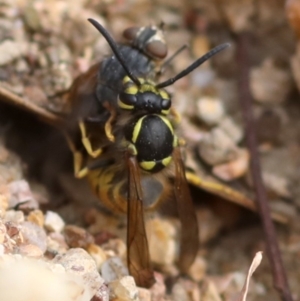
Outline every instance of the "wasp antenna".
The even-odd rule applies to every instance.
[[[133,74],[126,64],[121,52],[120,52],[116,43],[109,33],[100,23],[93,19],[89,18],[88,20],[102,35],[106,40],[110,46],[114,54],[124,69],[126,73],[129,77],[136,85],[140,86],[140,82],[137,77]]]
[[[171,85],[175,82],[181,78],[185,76],[191,72],[214,55],[230,46],[230,44],[229,43],[225,43],[218,46],[217,46],[204,55],[198,59],[188,67],[182,71],[174,77],[167,80],[163,82],[156,85],[156,88],[163,88]]]

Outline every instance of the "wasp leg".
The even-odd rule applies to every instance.
[[[98,150],[93,150],[92,147],[91,142],[87,135],[86,130],[85,123],[82,121],[79,122],[79,126],[81,133],[81,139],[84,146],[87,152],[91,157],[96,158],[102,153],[102,149],[100,148],[96,149]]]
[[[110,112],[110,116],[106,123],[104,127],[107,138],[112,142],[116,141],[115,140],[115,136],[112,133],[112,122],[115,120],[116,116],[116,110],[112,108],[112,107],[108,102],[104,102],[103,106]]]
[[[76,178],[82,178],[86,176],[89,171],[88,167],[83,167],[82,169],[83,158],[82,154],[78,151],[73,153],[74,167],[74,174]]]
[[[83,167],[82,169],[83,161],[83,157],[81,153],[77,150],[72,140],[69,135],[65,132],[64,132],[68,145],[73,154],[73,162],[74,174],[76,178],[82,178],[86,176],[89,170],[87,167]]]
[[[181,120],[181,116],[179,112],[173,107],[171,107],[170,112],[171,115],[174,119],[174,121],[176,125],[180,124]]]

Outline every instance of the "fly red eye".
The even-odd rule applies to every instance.
[[[155,59],[163,59],[166,57],[167,53],[167,48],[166,44],[159,40],[149,42],[146,46],[145,49],[149,55]]]
[[[132,41],[136,39],[137,35],[140,30],[140,27],[131,27],[124,30],[123,35],[123,37],[130,41]]]

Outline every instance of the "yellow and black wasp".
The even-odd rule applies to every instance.
[[[177,202],[178,212],[182,227],[179,263],[180,270],[185,274],[194,260],[198,249],[198,226],[196,216],[185,175],[184,165],[180,149],[182,142],[176,135],[176,129],[178,122],[178,115],[172,105],[171,95],[164,89],[188,74],[213,55],[226,48],[229,44],[223,44],[215,48],[174,77],[160,83],[156,82],[161,70],[157,67],[167,55],[167,49],[161,27],[130,28],[123,33],[131,42],[130,46],[117,44],[106,30],[96,20],[88,19],[103,36],[111,47],[113,55],[94,65],[87,72],[76,79],[67,95],[70,111],[66,124],[65,131],[74,156],[74,166],[76,178],[87,177],[99,199],[115,213],[127,213],[128,220],[127,233],[127,254],[129,271],[139,286],[150,287],[154,282],[144,222],[144,210],[153,210],[173,192]],[[175,181],[171,183],[169,177],[171,173],[175,173]]]

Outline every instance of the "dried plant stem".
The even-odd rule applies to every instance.
[[[0,85],[0,96],[1,100],[5,101],[11,105],[15,105],[22,109],[30,112],[40,117],[46,122],[52,125],[56,125],[61,122],[61,119],[56,115],[40,107],[21,97],[10,91],[4,87]]]
[[[248,33],[242,33],[238,36],[237,61],[239,68],[239,94],[245,126],[247,144],[250,151],[251,157],[250,168],[255,191],[256,193],[257,202],[265,236],[267,253],[272,270],[274,287],[278,290],[283,301],[293,301],[287,280],[285,269],[284,269],[278,244],[274,225],[272,221],[266,191],[263,183],[257,146],[255,124],[252,109],[252,97],[249,85],[249,62],[248,51],[250,43]]]

